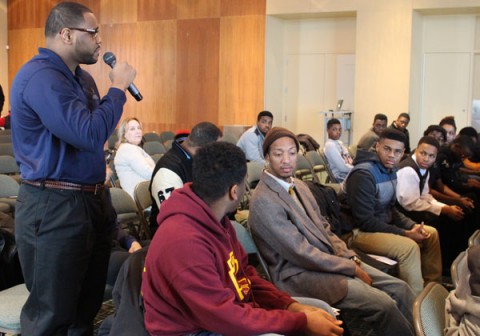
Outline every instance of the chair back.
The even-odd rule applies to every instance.
[[[296,177],[302,180],[308,180],[312,181],[313,180],[318,182],[318,179],[314,173],[312,166],[305,156],[299,153],[297,156],[295,175],[295,177]]]
[[[228,142],[233,144],[236,145],[238,141],[238,137],[237,139],[233,134],[228,133],[223,135],[222,141]]]
[[[21,334],[20,317],[21,311],[28,297],[29,293],[25,285],[26,284],[20,284],[13,287],[0,291],[0,334],[17,335]]]
[[[108,149],[113,150],[115,149],[116,144],[118,141],[118,137],[117,132],[114,132],[108,139],[107,141],[108,145]]]
[[[330,182],[329,179],[329,175],[327,169],[326,164],[320,154],[316,151],[307,151],[305,154],[306,159],[309,161],[316,175],[319,182],[323,184]]]
[[[14,197],[18,196],[19,188],[19,184],[15,179],[10,176],[4,174],[0,174],[0,198],[5,198]]]
[[[471,247],[476,245],[480,245],[480,229],[477,229],[469,238],[468,242],[468,246]]]
[[[164,154],[154,154],[152,155],[151,156],[151,157],[155,163],[156,165],[160,159]]]
[[[153,141],[162,142],[160,136],[160,135],[154,132],[148,132],[143,134],[143,139],[144,137],[145,142],[151,142]]]
[[[160,142],[164,143],[168,140],[174,140],[175,138],[175,134],[171,131],[164,131],[160,133]]]
[[[9,155],[0,155],[0,174],[19,174],[20,170],[15,158]]]
[[[144,232],[145,239],[150,239],[151,235],[147,218],[150,216],[149,210],[152,204],[152,200],[149,188],[150,181],[142,181],[135,186],[134,193],[134,198],[140,218],[141,224],[141,228]]]
[[[124,190],[120,188],[114,187],[110,188],[110,192],[112,201],[112,204],[116,211],[117,215],[117,219],[120,224],[122,228],[127,227],[130,234],[134,236],[138,239],[140,239],[140,222],[141,222],[137,207],[134,201],[130,195]]]
[[[333,183],[337,183],[337,180],[331,169],[330,164],[329,166],[328,160],[323,151],[323,150],[319,152],[319,154],[321,157],[325,165],[326,170],[328,174],[328,178],[327,182]]]
[[[157,141],[152,141],[150,142],[146,142],[143,146],[144,151],[150,155],[150,156],[156,154],[162,154],[166,153],[166,150],[162,143],[161,143]]]
[[[450,271],[451,271],[451,277],[453,286],[456,288],[459,282],[459,274],[463,274],[463,270],[466,266],[467,260],[466,255],[466,251],[463,251],[459,253],[459,254],[452,263]]]
[[[414,301],[413,311],[414,327],[417,336],[437,336],[444,335],[445,321],[445,311],[446,299],[448,295],[448,291],[439,283],[432,282],[428,284]]]
[[[8,155],[14,157],[13,146],[14,145],[10,142],[8,143],[0,143],[0,155]]]
[[[232,224],[236,232],[237,238],[248,255],[249,254],[255,254],[258,259],[260,265],[268,281],[272,281],[266,263],[260,254],[250,234],[245,227],[236,221],[232,221]]]

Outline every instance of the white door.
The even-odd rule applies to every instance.
[[[421,127],[422,133],[430,124],[438,124],[442,118],[448,115],[454,115],[458,130],[469,124],[470,102],[471,82],[470,78],[471,64],[471,53],[453,52],[445,52],[443,53],[427,53],[424,57],[423,94],[422,112],[420,117],[421,121]],[[412,148],[416,145],[411,144]]]

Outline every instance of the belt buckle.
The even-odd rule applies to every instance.
[[[95,184],[94,195],[97,195],[97,192],[101,190],[101,184]]]

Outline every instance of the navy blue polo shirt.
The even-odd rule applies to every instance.
[[[84,184],[104,183],[105,177],[105,165],[103,145],[114,130],[121,117],[126,98],[124,91],[112,87],[101,100],[97,88],[92,76],[78,66],[73,74],[59,56],[51,50],[39,47],[39,53],[23,66],[17,74],[11,86],[11,113],[12,139],[15,157],[20,166],[21,178],[29,180],[54,180]]]

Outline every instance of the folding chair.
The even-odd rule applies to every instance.
[[[144,235],[146,239],[151,239],[151,233],[149,228],[149,224],[147,218],[150,218],[149,210],[152,204],[152,200],[151,195],[149,191],[149,187],[150,181],[144,181],[137,184],[134,190],[134,198],[140,218],[141,227],[145,234]]]
[[[19,183],[12,177],[4,174],[0,174],[0,202],[3,203],[8,204],[10,208],[10,212],[14,214],[15,205],[19,190]]]
[[[444,334],[445,320],[445,311],[446,299],[449,293],[441,284],[433,282],[428,284],[414,301],[413,311],[414,327],[417,336],[438,336]]]
[[[143,146],[143,148],[147,154],[148,153],[151,156],[155,154],[165,154],[166,152],[166,150],[162,143],[158,141],[152,141],[150,142],[146,142]]]
[[[143,133],[143,137],[145,141],[146,142],[151,142],[153,141],[162,142],[160,137],[159,134],[158,134],[154,132],[148,132],[144,134]]]
[[[141,240],[141,221],[139,213],[136,205],[134,201],[130,195],[123,189],[114,187],[115,188],[110,188],[110,191],[112,200],[112,204],[116,211],[117,215],[117,219],[120,224],[123,228],[128,228],[129,233],[133,235],[136,239]]]

